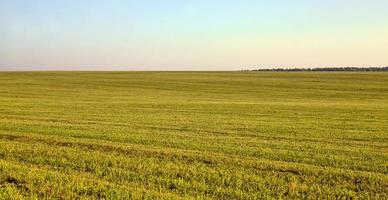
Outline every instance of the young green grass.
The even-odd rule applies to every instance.
[[[89,198],[98,199],[262,199],[336,198],[388,199],[388,73],[374,72],[226,72],[0,72],[0,199],[59,199]]]

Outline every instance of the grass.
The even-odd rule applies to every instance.
[[[75,198],[138,199],[260,199],[333,198],[388,199],[388,73],[348,72],[187,72],[3,72],[0,76],[0,199],[71,199]]]

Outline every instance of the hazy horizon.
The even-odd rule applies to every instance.
[[[260,67],[270,68],[275,67],[382,67],[388,65],[388,14],[386,10],[388,2],[383,0],[365,1],[358,0],[340,1],[331,0],[321,1],[295,0],[291,2],[286,0],[272,1],[249,0],[245,1],[217,0],[180,1],[176,0],[156,1],[149,0],[139,1],[104,0],[88,1],[76,1],[22,0],[18,1],[0,0],[0,71],[67,70],[110,71],[114,70],[181,71],[203,71],[254,69]]]

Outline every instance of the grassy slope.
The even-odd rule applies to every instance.
[[[346,196],[388,199],[388,73],[336,73],[201,72],[24,72],[20,73],[0,73],[0,199],[8,197],[26,197],[73,198],[79,196],[118,198],[136,197],[185,198],[250,199],[268,197],[335,197]]]

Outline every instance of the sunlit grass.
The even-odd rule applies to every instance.
[[[388,73],[345,72],[297,72],[104,72],[19,72],[15,73],[0,73],[0,198],[59,198],[70,199],[78,197],[93,198],[124,199],[132,198],[193,199],[213,198],[218,199],[307,198],[336,198],[345,197],[381,199],[388,199]]]

